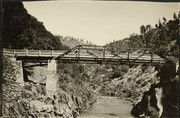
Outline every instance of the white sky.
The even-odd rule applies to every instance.
[[[179,8],[179,3],[175,3],[141,2],[114,1],[110,2],[110,1],[105,2],[95,1],[78,2],[48,1],[40,1],[38,2],[23,2],[25,7],[31,15],[36,17],[39,21],[43,22],[47,30],[54,34],[65,36],[69,35],[76,38],[82,38],[91,42],[99,45],[103,45],[112,41],[122,39],[127,37],[133,33],[140,33],[140,26],[150,24],[154,27],[160,17],[161,20],[164,16],[168,20],[173,18],[173,14],[174,12],[178,13]]]

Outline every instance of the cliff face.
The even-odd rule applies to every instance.
[[[3,56],[3,84],[2,82],[3,90],[2,112],[4,118],[6,116],[9,117],[11,116],[16,117],[69,117],[75,117],[81,112],[85,110],[96,100],[96,96],[93,92],[89,87],[88,83],[84,83],[84,85],[82,81],[73,81],[73,80],[78,78],[71,78],[68,73],[66,76],[61,68],[61,74],[56,74],[56,78],[54,75],[53,77],[56,81],[57,86],[52,84],[52,88],[54,87],[58,90],[55,92],[47,95],[47,89],[46,85],[48,74],[47,67],[25,67],[26,72],[27,76],[26,81],[22,78],[22,63],[18,62],[15,60],[11,60],[11,57],[7,56]],[[67,77],[72,80],[66,83]],[[23,80],[20,81],[20,75]],[[23,83],[23,87],[21,84]],[[81,82],[81,86],[79,85]]]
[[[103,76],[103,74],[99,74],[99,75],[97,79],[99,80],[97,81],[102,80],[98,78],[103,78],[103,84],[99,84],[100,88],[99,90],[101,94],[120,97],[118,98],[122,99],[126,99],[126,100],[131,102],[134,106],[131,113],[136,117],[144,117],[148,116],[156,118],[162,117],[163,118],[170,117],[175,118],[179,117],[179,106],[178,108],[179,102],[179,75],[177,75],[178,71],[176,69],[177,67],[172,63],[170,64],[165,64],[161,66],[150,66],[142,65],[130,67],[129,68],[124,74],[122,72],[120,77],[116,77],[112,79],[109,79],[112,77]],[[111,75],[111,71],[113,72],[112,68],[108,72],[108,68],[106,71],[107,75]],[[179,66],[178,63],[177,66]],[[107,79],[108,81],[105,80]]]
[[[162,87],[163,91],[162,92],[162,100],[163,110],[162,117],[179,117],[179,70],[176,70],[176,66],[180,67],[179,66],[179,65],[172,64],[172,65],[166,64],[168,65],[163,65],[163,67],[162,67],[160,72],[160,76],[161,82],[160,80],[159,86]]]
[[[139,47],[145,47],[152,48],[154,53],[158,55],[166,61],[167,63],[158,69],[155,70],[153,74],[147,69],[147,75],[143,76],[141,81],[136,85],[136,80],[140,77],[146,73],[139,73],[139,76],[133,77],[132,82],[133,84],[130,83],[126,84],[128,82],[123,79],[117,78],[116,82],[120,83],[126,82],[124,85],[129,86],[130,90],[126,89],[124,93],[121,88],[124,88],[123,84],[120,84],[119,87],[117,85],[117,89],[112,85],[112,90],[117,90],[120,88],[119,94],[125,95],[126,99],[127,98],[132,95],[139,100],[130,98],[130,99],[134,100],[132,101],[137,100],[137,102],[132,110],[132,114],[137,117],[146,117],[144,116],[160,117],[164,118],[169,117],[179,117],[178,111],[179,111],[178,103],[179,101],[179,85],[178,87],[179,81],[179,75],[175,74],[180,72],[176,70],[179,66],[179,25],[180,11],[178,17],[174,12],[173,20],[166,21],[165,17],[163,18],[164,22],[162,24],[160,20],[156,25],[154,29],[151,25],[146,25],[146,28],[143,24],[140,28],[141,32],[142,30],[143,26],[145,28],[144,33],[138,34],[133,34],[128,38],[110,43],[109,45],[113,47],[112,50],[117,51],[117,52],[123,47],[127,48],[132,47],[132,48]],[[151,78],[159,80],[157,83],[149,82],[144,83],[147,77],[151,75],[156,75]],[[149,85],[145,91],[141,91],[137,92],[136,89],[142,89],[145,84]],[[138,67],[133,73],[139,72]],[[131,91],[136,91],[135,95],[133,95]],[[142,87],[137,86],[144,84]],[[135,85],[133,88],[132,85]]]
[[[107,85],[106,88],[102,88],[101,91],[103,91],[107,94],[119,97],[119,98],[128,100],[129,101],[133,104],[135,104],[140,101],[142,97],[144,92],[148,91],[151,86],[151,84],[153,84],[158,81],[159,81],[157,76],[157,72],[155,68],[156,67],[150,66],[141,65],[137,66],[134,66],[130,68],[129,68],[127,72],[121,76],[117,78],[112,79]]]
[[[146,116],[156,117],[169,118],[169,117],[174,118],[178,118],[179,116],[179,75],[177,74],[178,72],[176,69],[176,68],[175,64],[166,64],[161,67],[159,72],[158,73],[159,77],[160,75],[160,82],[159,82],[156,84],[152,84],[150,88],[147,92],[145,92],[141,100],[138,104],[136,104],[132,110],[132,114],[137,117],[141,117]]]

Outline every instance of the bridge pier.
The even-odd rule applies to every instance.
[[[47,96],[51,96],[55,94],[56,92],[57,78],[58,78],[56,73],[57,69],[57,65],[56,60],[48,60],[48,64],[47,69],[48,70],[46,82],[46,92]]]
[[[15,69],[14,74],[15,72],[16,82],[16,83],[20,85],[20,86],[24,86],[24,63],[22,61],[16,60],[16,58],[15,57],[11,57],[10,59],[12,63],[12,65],[13,65]]]
[[[24,63],[21,61],[17,61],[17,65],[19,66],[19,70],[16,71],[20,71],[16,74],[17,82],[18,83],[20,84],[18,85],[24,86]]]

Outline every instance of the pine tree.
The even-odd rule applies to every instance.
[[[162,26],[161,20],[159,18],[158,25],[159,23],[159,28],[163,27]]]
[[[146,32],[150,31],[152,29],[151,25],[146,25],[145,29],[146,27]]]
[[[142,35],[142,42],[144,42],[146,46],[145,34],[146,32],[146,28],[143,24],[140,28],[140,31]]]
[[[140,28],[140,31],[143,36],[146,32],[146,28],[143,24]]]
[[[178,18],[175,12],[174,13],[173,17],[175,21],[177,18],[178,20]]]
[[[157,29],[158,26],[156,22],[155,26]]]
[[[164,16],[163,18],[163,22],[164,20],[163,24],[166,24],[167,20]]]

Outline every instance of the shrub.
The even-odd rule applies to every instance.
[[[32,91],[32,85],[28,85],[30,84],[24,86],[24,88],[25,90]]]
[[[122,65],[121,70],[123,71],[121,72],[127,73],[129,69],[129,66],[127,65]]]
[[[148,65],[144,64],[143,64],[141,68],[143,73],[148,69]]]

